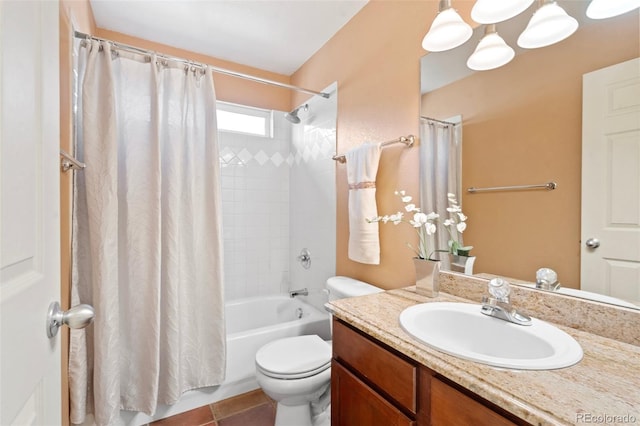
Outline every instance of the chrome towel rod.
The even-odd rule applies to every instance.
[[[409,147],[414,146],[415,138],[412,134],[407,136],[402,136],[397,139],[392,140],[381,143],[381,146],[385,146],[398,143],[402,143]],[[340,163],[346,163],[346,159],[345,155],[336,155],[331,158]]]
[[[507,186],[495,187],[479,188],[471,187],[466,190],[470,193],[482,192],[497,191],[504,191],[521,190],[538,189],[542,189],[553,190],[557,188],[557,183],[552,181],[544,184],[523,185]]]
[[[86,164],[79,161],[65,151],[60,149],[61,165],[61,170],[66,172],[72,169],[75,170],[82,170],[86,168]]]

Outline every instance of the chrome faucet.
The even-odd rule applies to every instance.
[[[536,288],[545,290],[549,291],[553,291],[558,290],[561,286],[557,278],[557,274],[554,270],[547,268],[539,268],[536,273]]]
[[[303,288],[303,289],[289,291],[289,294],[290,298],[293,298],[297,296],[308,296],[309,292],[307,288]]]
[[[510,292],[509,283],[505,280],[501,278],[494,278],[488,282],[488,287],[491,297],[484,295],[482,298],[482,305],[481,312],[486,315],[516,324],[526,326],[531,325],[531,318],[528,316],[518,311],[510,304],[509,297]]]

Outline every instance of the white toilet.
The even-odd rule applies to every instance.
[[[331,360],[332,353],[331,342],[324,341],[318,335],[307,335],[280,339],[270,342],[259,349],[256,354],[256,379],[264,392],[277,402],[277,408],[275,426],[313,426],[311,405],[326,400],[324,406],[328,405],[330,396]],[[329,292],[329,300],[333,300],[382,292],[382,289],[348,277],[330,277],[325,284]]]

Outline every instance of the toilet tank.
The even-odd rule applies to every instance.
[[[326,286],[329,291],[329,301],[334,300],[383,292],[384,290],[372,285],[352,278],[341,276],[335,276],[328,279],[326,283]]]

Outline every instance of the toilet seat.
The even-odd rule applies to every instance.
[[[300,379],[315,375],[329,368],[331,363],[331,346],[316,335],[306,335],[280,339],[269,343],[260,348],[256,354],[256,365],[262,373],[269,377],[283,379]]]

